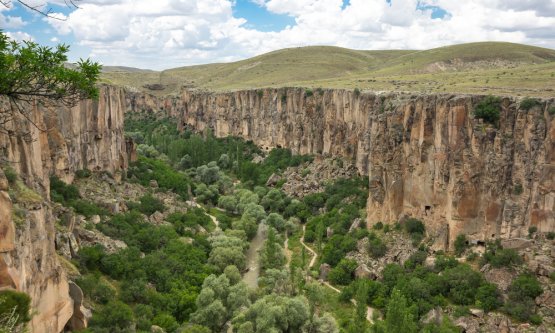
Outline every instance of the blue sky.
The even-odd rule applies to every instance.
[[[48,8],[65,20],[50,20],[17,5],[10,9],[0,7],[0,27],[15,39],[30,38],[42,44],[51,45],[63,42],[71,45],[70,58],[90,57],[103,63],[158,69],[187,65],[237,60],[282,48],[309,45],[332,45],[357,49],[425,49],[458,43],[488,40],[498,40],[530,44],[555,48],[555,0],[514,0],[494,1],[472,0],[459,1],[445,0],[179,0],[80,0],[80,8],[67,8],[62,0],[48,0]],[[43,3],[38,0],[27,0],[36,3]]]

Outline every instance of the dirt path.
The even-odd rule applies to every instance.
[[[313,255],[312,259],[309,265],[309,269],[311,269],[314,265],[316,261],[317,257],[317,253],[311,248],[304,243],[305,229],[305,225],[303,225],[303,233],[300,241],[303,246]],[[368,306],[367,309],[367,313],[366,320],[372,324],[374,323],[373,320],[374,309],[373,308]],[[341,291],[327,282],[328,281],[322,281],[321,283],[332,290],[338,293],[342,292]],[[356,300],[352,299],[351,298],[351,303],[353,303],[356,307]]]
[[[265,241],[267,232],[267,227],[264,223],[260,223],[258,227],[257,233],[250,243],[249,248],[246,253],[246,262],[248,271],[243,275],[243,280],[247,285],[249,287],[254,289],[258,287],[258,279],[260,272],[260,264],[259,251],[262,247]]]
[[[306,225],[303,225],[303,232],[302,236],[300,240],[301,244],[312,254],[312,258],[309,264],[309,269],[311,269],[314,265],[316,261],[317,257],[317,253],[312,249],[308,246],[306,245],[304,241]]]
[[[286,257],[286,267],[289,267],[290,263],[291,263],[292,253],[289,248],[288,242],[289,240],[287,232],[286,231],[284,245],[284,249]]]

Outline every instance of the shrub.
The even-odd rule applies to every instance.
[[[355,88],[354,91],[354,95],[357,97],[359,97],[361,93],[360,89],[359,88]]]
[[[522,184],[516,184],[515,186],[514,184],[513,190],[513,194],[515,195],[519,195],[523,193],[523,188]]]
[[[555,115],[555,107],[550,107],[548,111],[549,114],[551,115]]]
[[[353,279],[353,275],[358,265],[355,260],[345,259],[341,259],[338,265],[330,271],[328,277],[330,281],[335,284],[344,285],[348,285]]]
[[[502,300],[501,295],[496,285],[492,283],[486,283],[479,287],[476,296],[476,305],[482,309],[487,312],[492,311],[498,308],[503,304]]]
[[[508,267],[516,265],[522,264],[523,260],[515,249],[504,249],[499,247],[495,247],[489,246],[482,258],[483,264],[490,263],[494,268]]]
[[[306,90],[305,88],[305,95],[306,97],[310,97],[313,96],[313,91],[311,89],[307,88]]]
[[[166,207],[164,206],[163,202],[150,194],[146,194],[140,198],[140,202],[138,205],[130,204],[131,208],[135,208],[145,215],[149,216],[157,211],[161,212],[165,211]]]
[[[543,105],[542,104],[538,99],[532,98],[526,98],[522,100],[520,104],[520,109],[528,111],[534,107]]]
[[[468,241],[465,234],[459,234],[456,238],[455,243],[454,241],[455,252],[457,256],[461,256],[468,247]]]
[[[4,290],[0,292],[0,319],[3,319],[7,317],[11,317],[15,321],[15,325],[23,324],[29,322],[31,318],[29,313],[30,307],[31,299],[28,295],[24,293],[11,290]]]
[[[375,230],[379,230],[383,229],[384,225],[381,221],[379,222],[378,222],[374,225],[371,227]]]
[[[81,169],[83,170],[78,170],[75,172],[75,176],[79,179],[85,178],[89,178],[92,174],[90,170],[86,169]]]
[[[538,229],[537,226],[531,226],[528,228],[529,236],[530,237],[532,237],[533,234],[537,232]]]
[[[425,232],[425,227],[422,221],[419,220],[414,218],[410,218],[405,221],[404,225],[403,225],[405,230],[410,234],[419,234],[423,235]]]
[[[387,248],[386,244],[379,238],[377,237],[373,237],[375,238],[369,239],[369,243],[368,250],[371,256],[376,259],[382,257],[386,254]]]
[[[3,168],[3,169],[5,176],[8,181],[10,185],[14,185],[17,179],[17,174],[14,169],[9,166],[7,166]]]
[[[546,234],[546,238],[549,240],[554,240],[555,238],[555,232],[551,231]]]
[[[488,96],[476,105],[474,112],[475,117],[483,120],[488,123],[494,124],[498,122],[500,116],[501,98],[492,96]]]

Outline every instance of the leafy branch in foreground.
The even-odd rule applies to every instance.
[[[80,100],[91,98],[98,99],[98,89],[95,84],[99,76],[101,67],[98,63],[87,60],[81,60],[72,68],[66,65],[69,46],[62,44],[54,48],[43,46],[31,41],[19,42],[11,39],[0,30],[0,96],[7,96],[7,102],[0,104],[0,132],[28,136],[30,133],[18,133],[8,129],[8,125],[19,114],[27,121],[40,129],[31,117],[29,105],[35,101],[45,106],[62,105],[69,107],[75,106]]]
[[[54,13],[51,8],[46,7],[46,0],[45,3],[37,4],[33,1],[15,0],[15,2],[28,9],[35,12],[50,18],[58,20],[65,20]],[[81,0],[64,0],[67,7],[79,8],[76,3]],[[10,0],[0,0],[0,4],[7,8],[12,8],[14,1]]]

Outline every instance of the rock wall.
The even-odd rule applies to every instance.
[[[548,111],[555,106],[555,100],[543,100],[541,105],[528,110],[521,109],[517,98],[503,98],[500,123],[497,127],[487,125],[472,116],[474,107],[484,96],[449,95],[374,94],[342,90],[319,90],[308,92],[304,89],[286,88],[217,93],[184,90],[180,96],[160,99],[144,94],[131,94],[128,98],[129,111],[163,111],[179,120],[180,128],[190,127],[197,130],[212,129],[216,136],[237,135],[265,147],[287,147],[297,153],[342,156],[355,162],[359,172],[369,175],[370,191],[367,210],[368,223],[397,221],[409,215],[424,220],[431,235],[437,236],[436,248],[449,247],[458,234],[463,233],[476,240],[519,237],[527,234],[529,226],[535,226],[542,232],[555,231],[555,116]]]
[[[17,172],[24,186],[37,194],[40,199],[10,198],[7,180],[0,171],[0,275],[0,288],[14,288],[27,293],[32,297],[33,316],[29,327],[31,332],[42,333],[61,332],[71,318],[74,310],[74,302],[70,295],[70,286],[55,249],[55,222],[49,202],[49,176],[55,174],[68,182],[72,182],[75,170],[86,169],[109,172],[116,176],[120,175],[128,166],[128,150],[133,145],[125,142],[123,132],[124,111],[126,103],[123,89],[103,86],[98,101],[84,101],[72,109],[63,108],[49,109],[36,104],[31,106],[29,114],[37,128],[21,118],[7,125],[13,132],[0,134],[0,166],[6,170],[10,168]],[[16,133],[30,132],[32,140],[27,140]]]

